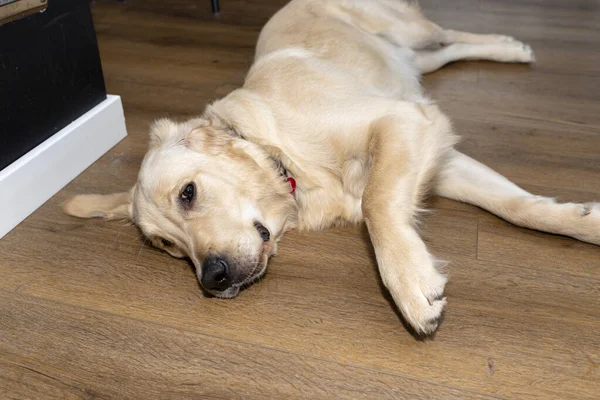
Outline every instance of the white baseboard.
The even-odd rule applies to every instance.
[[[109,95],[108,98],[4,169],[0,173],[0,239],[78,175],[120,141],[127,135],[123,110],[120,97]]]

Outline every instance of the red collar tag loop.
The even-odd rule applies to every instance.
[[[289,177],[285,180],[289,183],[290,187],[290,194],[294,194],[294,193],[296,189],[296,182],[294,178],[290,177]]]

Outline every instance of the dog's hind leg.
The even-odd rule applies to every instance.
[[[412,48],[415,52],[415,63],[421,74],[430,73],[451,62],[462,60],[488,60],[500,62],[510,62],[529,63],[535,60],[531,47],[508,36],[476,34],[444,29],[426,18],[417,7],[398,2],[398,6],[394,7],[395,2],[376,3],[372,6],[364,2],[351,2],[337,9],[337,16],[348,23],[356,26],[360,29],[382,38],[397,46]]]
[[[600,245],[600,203],[557,203],[554,199],[534,195],[520,188],[501,175],[473,159],[457,151],[453,150],[445,167],[440,171],[435,190],[439,195],[445,197],[476,205],[518,226],[572,237],[587,242]]]
[[[447,45],[455,43],[478,44],[506,43],[517,42],[517,40],[511,36],[495,34],[481,34],[458,31],[450,29],[443,29],[442,39],[440,40],[440,44]]]
[[[361,0],[345,1],[341,0],[339,5],[333,7],[335,15],[348,23],[357,27],[361,30],[385,39],[396,46],[419,49],[443,43],[446,39],[446,33],[442,28],[426,18],[416,4],[400,1],[381,0],[377,1],[369,0]]]
[[[416,50],[415,63],[421,74],[426,74],[434,71],[449,63],[461,60],[487,60],[501,62],[529,63],[535,61],[534,54],[530,46],[517,41],[507,42],[480,44],[456,43],[433,50]]]
[[[337,15],[346,21],[358,27],[362,30],[386,39],[397,46],[404,46],[416,50],[449,45],[456,43],[469,44],[479,44],[520,43],[510,36],[494,34],[480,34],[465,32],[449,29],[444,29],[426,17],[415,3],[393,0],[361,0],[345,1],[341,0],[336,8],[339,12]]]
[[[382,280],[408,323],[420,334],[431,334],[437,327],[446,301],[442,296],[447,278],[437,270],[437,261],[429,252],[414,227],[414,217],[427,182],[435,173],[435,167],[443,153],[453,142],[448,121],[431,105],[427,110],[411,104],[412,109],[406,110],[401,117],[385,117],[373,124],[369,151],[371,162],[368,180],[362,199],[363,214],[375,252]]]

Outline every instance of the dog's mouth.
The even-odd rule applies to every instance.
[[[239,293],[241,288],[238,286],[232,286],[227,289],[223,291],[208,291],[207,289],[207,292],[216,297],[219,298],[227,299],[236,297]]]

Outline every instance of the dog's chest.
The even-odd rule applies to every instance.
[[[342,169],[342,184],[344,196],[349,196],[354,199],[358,203],[359,210],[360,208],[362,196],[367,183],[369,164],[367,160],[357,157],[344,161]],[[362,213],[360,217],[362,219]]]
[[[297,200],[299,204],[299,212],[298,227],[303,230],[318,230],[347,223],[357,223],[363,220],[361,207],[363,194],[368,178],[368,162],[360,158],[350,158],[342,163],[340,173],[323,173],[316,179],[311,180],[307,186],[297,192]]]

